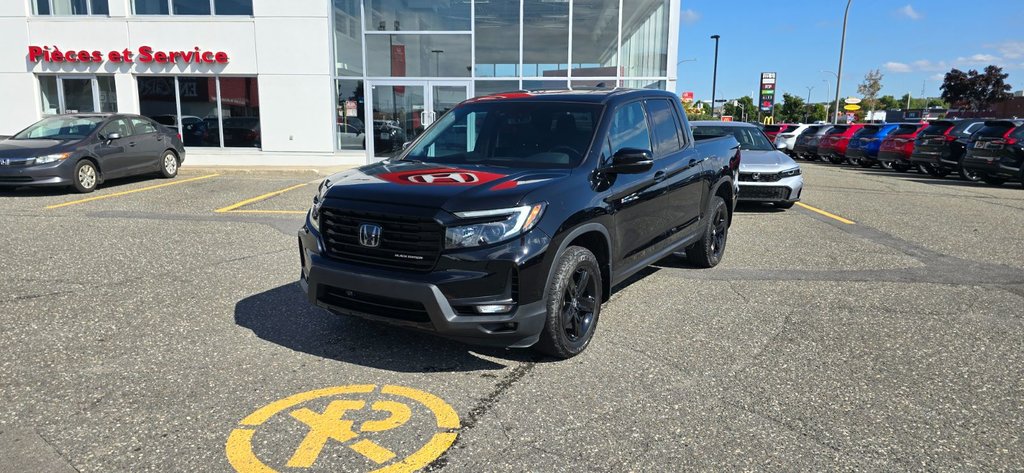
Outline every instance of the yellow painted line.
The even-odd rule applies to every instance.
[[[176,180],[172,182],[126,191],[92,197],[50,206],[46,207],[47,210],[56,209],[105,199],[123,196],[141,192],[163,188],[211,178],[219,176],[221,174],[211,174],[207,175],[183,180]]]
[[[235,211],[241,207],[262,201],[311,184],[312,183],[303,183],[283,189],[265,194],[249,199],[218,209],[214,212],[219,213],[225,213]]]
[[[233,210],[220,213],[230,213],[253,214],[271,214],[294,215],[303,215],[307,213],[307,211],[281,210],[246,210]]]
[[[801,202],[797,202],[796,205],[811,211],[819,214],[833,219],[845,224],[854,225],[855,222],[837,215],[831,213],[805,204]]]

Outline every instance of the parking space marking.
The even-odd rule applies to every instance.
[[[220,174],[211,174],[187,179],[179,180],[132,190],[101,195],[49,206],[44,209],[50,210],[91,202],[111,198],[123,196],[146,191],[193,182],[201,180],[208,179],[220,176]]]
[[[237,472],[276,472],[254,453],[253,436],[274,417],[303,425],[304,434],[285,464],[285,468],[312,468],[329,442],[341,444],[381,467],[370,473],[405,473],[415,471],[425,467],[454,445],[461,423],[455,410],[442,399],[427,392],[407,387],[387,385],[380,387],[371,384],[341,386],[304,392],[275,401],[255,411],[240,421],[240,425],[231,432],[225,446],[228,461]],[[373,434],[402,428],[419,412],[422,417],[423,409],[414,410],[414,406],[421,406],[433,414],[433,433],[422,447],[397,461],[399,454],[378,443],[382,438]],[[320,401],[330,399],[320,413],[311,408],[317,405],[323,406],[322,402],[303,405],[315,401]],[[345,417],[361,413],[366,420],[360,422]],[[272,463],[279,464],[284,458],[279,458]],[[366,416],[366,410],[372,411],[372,415]]]
[[[239,209],[221,213],[249,214],[268,214],[275,215],[273,214],[284,215],[304,215],[309,211],[299,210],[251,210]]]
[[[796,205],[808,210],[833,219],[845,224],[851,225],[855,225],[855,222],[851,220],[842,217],[820,209],[808,205],[801,202],[797,202]]]
[[[320,181],[318,180],[309,182],[300,184],[254,197],[216,210],[215,212],[218,213],[239,212],[239,209],[246,206],[301,188]],[[245,213],[256,213],[252,211],[248,211]],[[292,213],[296,211],[288,211]],[[267,212],[259,212],[263,214]],[[302,214],[306,212],[298,212]]]

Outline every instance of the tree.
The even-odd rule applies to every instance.
[[[1009,99],[1012,86],[1004,82],[1008,75],[1002,72],[1002,68],[992,65],[988,65],[981,74],[976,70],[970,70],[966,73],[955,68],[946,74],[941,88],[942,92],[942,99],[953,106],[971,111],[983,111],[988,109],[992,104]]]
[[[876,104],[876,98],[882,87],[881,81],[884,76],[878,69],[868,72],[865,76],[864,81],[858,86],[857,90],[863,99],[864,106],[869,108],[873,114]]]
[[[783,104],[776,104],[775,122],[780,123],[799,123],[803,121],[806,113],[805,102],[803,98],[786,93],[783,93]]]
[[[877,105],[879,110],[895,110],[893,109],[901,108],[894,96],[890,95],[886,95],[879,98]]]
[[[750,121],[757,118],[756,117],[758,109],[751,98],[747,96],[734,100],[738,102],[739,106],[734,106],[733,101],[729,101],[724,104],[723,109],[724,115],[732,115],[736,121]]]

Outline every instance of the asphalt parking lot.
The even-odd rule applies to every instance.
[[[254,173],[184,169],[176,180],[118,180],[87,196],[48,190],[0,191],[3,278],[0,287],[0,471],[258,471],[263,466],[283,471],[406,471],[420,466],[439,471],[922,470],[1018,470],[1024,468],[1024,193],[1018,185],[1001,188],[805,162],[805,206],[783,212],[745,205],[735,218],[724,263],[714,270],[695,270],[671,258],[620,287],[606,304],[593,345],[580,357],[557,363],[525,351],[479,349],[313,309],[299,292],[296,233],[319,178],[313,173]]]

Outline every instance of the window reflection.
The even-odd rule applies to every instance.
[[[469,35],[447,35],[406,34],[402,35],[366,35],[368,76],[397,77],[468,77],[471,73],[471,39]]]
[[[551,77],[566,76],[568,57],[569,25],[569,2],[553,2],[549,0],[524,0],[523,11],[524,20],[523,29],[523,75],[529,77]]]
[[[336,61],[336,72],[338,76],[359,76],[363,74],[362,59],[362,32],[360,26],[360,0],[334,0],[334,34]]]
[[[589,77],[617,76],[616,70],[617,62],[619,10],[618,0],[575,0],[573,4],[573,47],[572,56],[574,76]]]
[[[337,80],[336,134],[336,145],[338,150],[366,150],[366,137],[368,136],[365,115],[364,82],[360,80]],[[374,136],[371,129],[370,136]]]
[[[366,10],[366,31],[470,31],[470,2],[463,0],[434,1],[426,0],[365,0]]]
[[[478,97],[483,96],[491,95],[503,92],[510,92],[519,90],[519,80],[503,81],[476,81],[474,85],[474,95]]]
[[[667,75],[667,55],[669,20],[669,0],[630,0],[631,8],[623,11],[622,42],[622,61],[623,75],[630,77],[642,77],[663,76]]]
[[[476,47],[476,77],[517,77],[519,72],[519,25],[520,5],[518,1],[492,1],[487,3],[477,2],[475,11]]]

